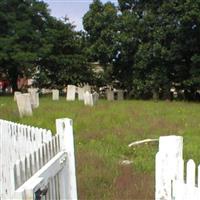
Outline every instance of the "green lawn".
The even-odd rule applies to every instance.
[[[17,122],[50,129],[55,133],[55,119],[67,117],[73,119],[74,123],[74,131],[75,139],[78,192],[79,199],[108,199],[154,199],[154,169],[155,155],[158,149],[157,144],[142,145],[134,148],[129,148],[128,144],[137,140],[149,138],[157,138],[162,135],[176,134],[184,136],[184,155],[185,159],[193,158],[196,162],[200,161],[200,104],[196,103],[160,101],[159,102],[149,101],[141,101],[131,100],[110,102],[105,100],[100,100],[95,107],[85,107],[82,102],[77,101],[73,102],[67,102],[63,96],[58,102],[52,101],[50,97],[42,97],[40,100],[40,107],[35,109],[32,117],[19,118],[16,104],[11,97],[0,97],[0,118]],[[124,166],[119,163],[124,160],[128,160],[133,161],[131,165]]]

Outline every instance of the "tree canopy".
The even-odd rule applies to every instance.
[[[59,20],[51,16],[47,6],[44,2],[37,0],[2,0],[0,3],[0,73],[4,73],[11,82],[13,90],[17,90],[17,79],[20,77],[33,77],[37,80],[37,84],[41,87],[43,86],[52,87],[62,87],[66,84],[76,84],[86,82],[90,82],[92,72],[88,66],[87,61],[82,51],[82,42],[81,35],[74,31],[74,27],[69,23],[67,19],[63,20]]]
[[[92,76],[92,73],[82,50],[82,40],[81,35],[73,30],[74,28],[68,21],[66,18],[65,21],[58,20],[52,17],[48,22],[48,26],[44,33],[44,46],[42,54],[40,56],[41,59],[38,63],[38,73],[36,77],[38,84],[40,87],[44,86],[48,87],[61,88],[68,84],[76,84],[89,83]]]
[[[170,97],[170,88],[175,87],[179,92],[184,91],[184,98],[195,99],[200,87],[200,18],[200,1],[188,0],[157,1],[153,0],[148,1],[140,0],[118,0],[118,6],[110,3],[103,4],[98,0],[94,0],[89,10],[84,17],[83,22],[84,27],[88,36],[88,45],[87,49],[89,58],[88,59],[101,62],[104,68],[111,63],[110,79],[118,81],[121,87],[128,89],[129,94],[137,98],[163,98],[165,99]],[[107,5],[112,5],[112,10],[106,9]],[[103,16],[113,16],[109,18]],[[107,37],[104,36],[106,32]]]
[[[49,13],[47,7],[45,3],[33,0],[26,1],[22,0],[2,0],[0,3],[0,60],[1,72],[7,75],[11,82],[14,90],[18,89],[17,88],[17,80],[19,76],[26,75],[30,74],[34,68],[39,58],[38,53],[42,45],[42,36],[46,23]]]
[[[85,30],[81,32],[76,32],[73,25],[66,18],[59,20],[51,16],[47,5],[43,1],[35,0],[0,0],[0,73],[6,75],[12,84],[13,90],[17,90],[17,80],[20,76],[33,77],[37,80],[37,84],[41,87],[55,87],[60,88],[68,84],[76,84],[91,83],[101,85],[109,84],[127,90],[129,95],[135,98],[157,98],[170,99],[170,89],[175,88],[181,97],[187,99],[199,99],[200,86],[200,0],[162,0],[158,1],[154,0],[118,0],[118,4],[114,4],[110,2],[103,3],[99,0],[93,0],[88,11],[83,18],[83,25]],[[94,76],[91,64],[97,62],[102,66],[103,70],[100,75]]]

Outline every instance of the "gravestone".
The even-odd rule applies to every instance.
[[[67,88],[67,95],[66,100],[69,101],[74,101],[75,100],[76,90],[76,86],[74,85],[68,85]]]
[[[97,102],[99,97],[98,93],[95,92],[92,94],[87,91],[84,93],[84,105],[94,106]]]
[[[87,90],[84,94],[84,105],[90,105],[91,104],[91,100],[92,96],[91,95]]]
[[[112,101],[114,100],[114,91],[110,90],[107,90],[106,92],[107,100]]]
[[[35,88],[29,88],[28,91],[30,95],[30,97],[32,108],[38,108],[39,106],[39,93],[37,91],[39,90]]]
[[[59,100],[59,90],[55,89],[53,89],[52,92],[52,100]]]
[[[14,101],[16,101],[16,96],[23,93],[20,93],[22,92],[16,91],[14,93]]]
[[[124,91],[122,90],[117,90],[117,100],[123,100],[124,98]]]
[[[16,97],[18,109],[19,111],[20,117],[27,116],[32,116],[32,108],[31,104],[30,95],[29,93],[24,93],[26,94],[18,94]]]
[[[99,94],[96,92],[95,91],[92,95],[93,106],[94,105],[96,105],[99,98]]]
[[[77,91],[78,93],[78,100],[84,100],[84,88],[78,87]]]

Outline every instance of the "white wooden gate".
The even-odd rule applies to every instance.
[[[155,199],[158,200],[200,200],[200,164],[198,167],[197,171],[196,168],[194,161],[190,159],[186,165],[186,174],[184,174],[184,164],[182,152],[183,152],[183,138],[180,136],[163,136],[165,137],[160,137],[159,142],[159,151],[156,156],[156,192]],[[196,171],[199,173],[196,175]],[[186,176],[186,181],[185,179]]]
[[[0,148],[0,170],[1,174],[0,181],[0,199],[36,199],[38,200],[42,198],[55,200],[60,199],[77,199],[76,179],[75,170],[74,148],[73,135],[72,120],[67,118],[63,119],[57,119],[56,124],[57,134],[53,137],[50,131],[46,130],[18,124],[0,119],[0,139],[1,143]]]

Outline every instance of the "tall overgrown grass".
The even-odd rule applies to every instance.
[[[8,120],[44,128],[51,129],[55,134],[55,119],[67,117],[73,119],[74,135],[75,139],[76,161],[79,199],[154,199],[154,183],[155,155],[158,149],[158,144],[145,144],[129,149],[128,144],[134,141],[149,138],[157,138],[162,135],[180,135],[184,137],[184,155],[185,159],[191,158],[200,163],[200,104],[196,103],[160,101],[156,102],[152,101],[138,101],[134,100],[116,101],[111,102],[101,99],[95,107],[88,107],[83,105],[83,102],[76,101],[72,102],[67,102],[64,97],[57,101],[52,101],[50,97],[44,97],[40,98],[40,106],[33,111],[33,116],[29,117],[19,118],[17,107],[12,97],[0,97],[0,118]],[[123,160],[133,161],[130,165],[126,166],[120,165]]]

